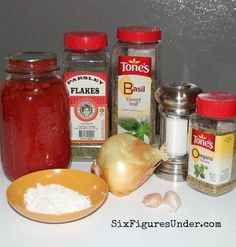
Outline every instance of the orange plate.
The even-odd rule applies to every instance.
[[[87,216],[96,210],[103,204],[107,197],[108,191],[106,183],[101,178],[90,173],[78,170],[68,169],[50,169],[31,173],[17,179],[10,184],[7,190],[6,194],[9,204],[19,213],[24,216],[33,220],[42,222],[51,223],[60,223],[72,221],[79,219],[83,217]],[[90,197],[91,202],[92,206],[84,210],[81,210],[76,212],[57,215],[49,214],[44,214],[31,212],[26,209],[24,202],[24,195],[27,189],[31,187],[36,187],[37,182],[43,185],[55,183],[66,187],[78,192],[82,194]]]

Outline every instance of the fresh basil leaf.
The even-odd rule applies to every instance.
[[[137,130],[139,123],[135,118],[127,117],[122,117],[118,119],[118,123],[120,126],[121,127],[126,130],[129,131],[137,131]]]
[[[149,136],[150,136],[150,125],[146,119],[145,121],[141,121],[138,126],[137,131],[139,133],[144,136],[144,135]]]

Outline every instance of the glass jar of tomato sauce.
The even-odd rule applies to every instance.
[[[58,67],[56,55],[52,53],[40,52],[22,52],[8,55],[6,58],[6,68],[7,76],[1,87],[0,117],[1,141],[1,157],[3,170],[8,179],[13,180],[28,173],[40,170],[54,168],[67,168],[70,163],[70,142],[68,97],[66,89],[62,79],[57,74]]]

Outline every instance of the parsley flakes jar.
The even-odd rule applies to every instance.
[[[99,150],[108,137],[108,89],[109,73],[110,59],[107,47],[107,36],[105,32],[81,31],[79,32],[69,32],[64,35],[64,44],[65,48],[63,64],[64,74],[64,81],[69,92],[70,113],[71,123],[71,136],[72,160],[76,161],[81,160],[91,160],[95,159]]]

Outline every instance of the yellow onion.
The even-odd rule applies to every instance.
[[[108,186],[110,192],[117,196],[123,196],[128,194],[135,190],[147,180],[153,173],[158,163],[162,160],[167,160],[167,156],[165,152],[159,149],[155,146],[150,145],[139,139],[135,137],[128,134],[122,133],[111,137],[104,143],[98,155],[96,162],[93,166],[94,172],[105,180]]]

